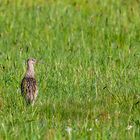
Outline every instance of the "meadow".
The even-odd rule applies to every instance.
[[[2,0],[0,3],[0,140],[66,140],[140,140],[140,2],[136,0],[56,0]],[[39,95],[34,106],[26,106],[20,92],[20,84],[26,69],[26,60],[29,58],[35,58],[41,62],[36,64],[35,68],[39,89]]]

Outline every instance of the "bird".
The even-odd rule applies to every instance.
[[[37,82],[35,78],[35,75],[34,66],[36,63],[36,59],[33,58],[29,58],[27,61],[27,69],[24,77],[23,78],[21,82],[21,93],[26,102],[27,105],[32,104],[33,106],[35,102],[38,95],[38,89]]]

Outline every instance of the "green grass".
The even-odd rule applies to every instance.
[[[4,0],[0,2],[0,140],[31,139],[65,140],[69,139],[74,140],[110,140],[140,140],[140,3],[136,0],[129,0],[125,1],[117,0],[66,0],[34,0],[30,1],[14,0]],[[34,106],[26,106],[20,94],[20,82],[24,75],[26,66],[25,61],[31,57],[38,59],[44,63],[36,65],[36,76],[39,87],[39,96]]]

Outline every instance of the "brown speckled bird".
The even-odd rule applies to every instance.
[[[27,70],[25,76],[22,80],[21,85],[21,93],[23,97],[24,97],[27,104],[31,104],[33,105],[35,101],[38,94],[38,91],[37,84],[36,80],[34,76],[35,72],[34,69],[34,65],[36,62],[36,60],[34,59],[28,59],[27,62]]]

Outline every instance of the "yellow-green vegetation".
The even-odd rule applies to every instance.
[[[0,3],[0,140],[35,140],[39,139],[56,140],[91,140],[129,140],[140,139],[140,4],[138,0],[48,0],[2,0]],[[36,64],[36,77],[38,81],[39,89],[39,96],[34,106],[26,106],[20,92],[20,84],[24,74],[26,65],[25,64],[26,60],[31,57],[44,62]]]

